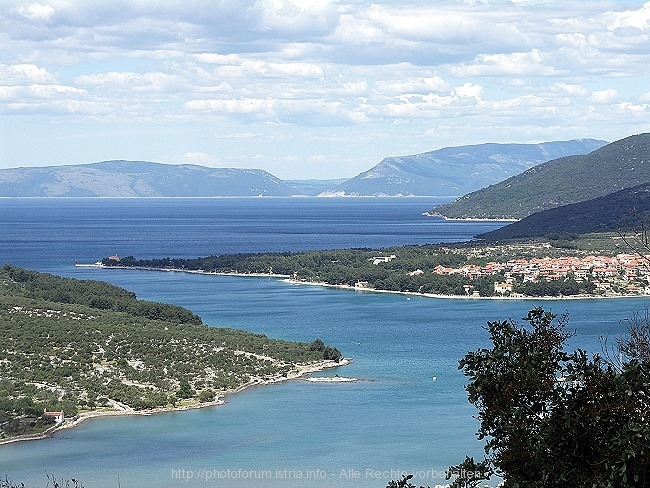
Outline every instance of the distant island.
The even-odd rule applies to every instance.
[[[452,198],[495,183],[550,159],[571,155],[584,154],[604,145],[605,141],[582,139],[534,144],[485,144],[445,148],[420,154],[386,158],[369,170],[354,177],[335,180],[283,180],[263,170],[234,168],[213,168],[188,164],[163,164],[158,162],[113,160],[94,163],[43,167],[26,167],[0,170],[0,197],[96,198],[227,197],[356,196],[432,196]]]
[[[298,343],[271,339],[265,336],[232,329],[208,327],[196,315],[178,306],[138,300],[132,292],[98,281],[84,281],[59,277],[6,265],[0,269],[0,343],[4,344],[0,351],[0,443],[24,439],[40,438],[56,429],[68,427],[92,416],[158,412],[163,410],[192,408],[222,403],[225,395],[253,385],[270,383],[300,377],[306,373],[346,364],[340,352],[317,339],[310,343]]]

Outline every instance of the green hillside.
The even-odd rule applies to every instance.
[[[42,431],[53,423],[53,418],[43,416],[44,410],[65,412],[67,418],[81,411],[123,410],[128,411],[210,402],[219,394],[242,386],[255,379],[260,381],[285,377],[296,372],[298,366],[328,360],[338,361],[341,357],[339,351],[316,340],[312,343],[298,343],[270,339],[263,335],[230,329],[204,326],[198,317],[181,307],[137,300],[133,293],[105,283],[62,278],[6,265],[0,271],[0,440],[17,435]]]
[[[627,231],[640,227],[643,222],[648,223],[650,215],[650,182],[635,187],[629,188],[598,198],[555,208],[533,214],[519,221],[491,232],[476,237],[490,241],[534,237],[541,237],[550,234],[582,234],[604,232],[620,230]]]
[[[650,134],[646,133],[633,136],[614,142],[583,156],[573,156],[556,159],[539,165],[497,184],[466,195],[451,203],[433,208],[432,213],[449,218],[522,218],[537,212],[602,196],[650,181]]]

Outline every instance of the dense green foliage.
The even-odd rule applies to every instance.
[[[223,273],[264,274],[272,273],[287,276],[300,281],[352,286],[359,282],[366,282],[368,286],[375,289],[456,295],[465,294],[464,285],[471,281],[463,276],[440,276],[430,273],[436,265],[459,266],[470,263],[480,263],[486,261],[469,255],[462,248],[454,249],[447,247],[430,245],[425,246],[407,246],[377,250],[369,249],[354,249],[323,251],[311,251],[295,253],[236,254],[192,259],[169,258],[146,260],[137,260],[131,256],[124,258],[118,263],[107,258],[102,261],[107,266],[131,266],[153,269],[176,269]],[[473,281],[472,285],[484,291],[484,296],[491,296],[494,278],[482,281]],[[394,260],[373,265],[374,257],[396,255]],[[429,271],[419,275],[410,275],[418,269]]]
[[[3,269],[3,273],[12,281],[19,285],[21,296],[59,303],[84,305],[96,309],[124,312],[134,316],[156,320],[163,320],[180,324],[202,324],[201,319],[188,310],[178,306],[148,301],[136,300],[136,294],[107,283],[98,281],[83,281],[68,279],[7,265]]]
[[[639,227],[643,222],[647,222],[650,215],[650,182],[641,185],[626,189],[604,196],[574,204],[559,207],[535,213],[519,221],[488,233],[483,234],[477,237],[489,241],[521,238],[540,237],[557,233],[566,234],[570,233],[579,234],[633,229]]]
[[[558,280],[530,282],[520,284],[514,287],[512,291],[528,296],[543,296],[547,297],[572,296],[585,293],[592,293],[596,286],[591,282],[585,282],[579,283],[574,279]]]
[[[493,347],[468,353],[459,363],[469,379],[467,389],[470,402],[477,406],[480,423],[479,438],[486,440],[486,459],[478,463],[468,457],[461,465],[451,468],[452,472],[472,473],[455,479],[453,487],[479,486],[481,480],[495,474],[504,478],[504,488],[625,487],[648,486],[650,481],[650,364],[644,357],[629,357],[617,364],[595,355],[590,357],[584,351],[564,352],[563,346],[570,335],[566,330],[566,316],[556,321],[556,316],[539,308],[530,311],[525,319],[530,326],[522,326],[512,321],[489,322],[487,326]]]
[[[192,259],[170,258],[143,260],[128,256],[119,262],[106,258],[101,262],[107,266],[136,267],[146,269],[174,269],[210,273],[273,274],[289,277],[296,281],[350,286],[361,285],[366,288],[380,290],[447,295],[466,295],[470,289],[484,297],[495,295],[494,282],[504,280],[502,273],[477,278],[459,274],[434,274],[433,269],[437,266],[459,268],[466,265],[482,266],[491,261],[504,262],[517,258],[527,258],[547,256],[556,257],[575,254],[576,241],[560,241],[556,239],[552,248],[533,245],[510,246],[503,248],[465,244],[441,245],[414,245],[381,249],[353,249],[314,251],[290,253],[240,254],[213,256]],[[521,283],[512,291],[529,296],[567,296],[592,292],[595,286],[589,282],[577,283],[574,279],[563,279],[533,283]],[[388,261],[375,263],[375,257],[394,257]]]
[[[534,213],[560,206],[588,200],[645,183],[650,182],[650,165],[648,159],[650,152],[650,134],[640,134],[614,142],[583,156],[570,156],[546,162],[502,182],[463,196],[451,203],[436,207],[433,212],[452,218],[523,218]]]
[[[224,328],[205,327],[192,313],[179,307],[136,300],[134,294],[104,283],[60,278],[6,265],[0,271],[0,437],[41,430],[51,424],[51,419],[42,417],[44,409],[51,411],[64,410],[67,417],[80,411],[106,406],[137,410],[170,405],[186,399],[212,401],[217,393],[240,387],[256,378],[267,379],[283,377],[294,371],[297,365],[326,360],[340,361],[341,352],[317,339],[312,343],[297,343],[270,339],[263,335]],[[100,308],[94,307],[96,297],[103,297]]]

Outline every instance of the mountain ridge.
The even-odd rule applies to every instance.
[[[330,189],[320,196],[454,196],[464,194],[500,181],[540,163],[563,156],[588,153],[606,144],[606,142],[593,139],[578,139],[566,141],[555,141],[536,144],[508,144],[490,143],[442,148],[437,150],[408,156],[394,156],[385,158],[372,168]]]
[[[453,202],[435,207],[431,213],[450,218],[523,218],[534,213],[555,207],[587,200],[650,181],[650,134],[644,133],[631,136],[608,144],[585,155],[569,156],[548,161],[498,183],[463,196]]]
[[[27,168],[18,168],[14,170],[0,170],[0,196],[48,197],[172,197],[257,196],[261,195],[290,196],[295,193],[295,188],[265,171],[256,169],[210,168],[191,164],[176,165],[143,161],[112,160],[76,165]]]
[[[190,164],[172,164],[144,161],[113,160],[90,163],[41,167],[26,167],[0,170],[0,197],[112,197],[116,198],[167,197],[352,196],[453,196],[463,193],[459,188],[475,190],[503,175],[510,175],[552,155],[585,152],[593,146],[602,146],[606,142],[590,139],[532,144],[501,144],[491,143],[467,146],[450,147],[415,155],[386,158],[373,168],[353,178],[344,180],[283,180],[261,169],[213,168]],[[358,191],[349,191],[354,186]]]

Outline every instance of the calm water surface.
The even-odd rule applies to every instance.
[[[0,200],[0,261],[77,278],[106,280],[134,291],[142,298],[176,303],[190,308],[212,326],[236,327],[286,339],[310,341],[317,337],[336,346],[355,361],[351,365],[321,374],[352,376],[365,380],[357,383],[319,384],[297,381],[251,389],[230,397],[226,406],[185,412],[94,420],[43,441],[0,446],[0,475],[37,487],[46,486],[46,475],[81,479],[86,487],[168,487],[191,486],[228,487],[268,486],[273,487],[383,487],[401,471],[421,473],[418,483],[436,485],[438,472],[462,460],[466,454],[481,457],[483,447],[475,438],[474,408],[467,403],[463,376],[457,369],[457,361],[466,352],[486,345],[485,320],[522,317],[536,303],[527,301],[447,300],[362,293],[292,285],[271,279],[219,277],[175,273],[73,268],[74,260],[92,262],[111,253],[141,257],[181,256],[192,257],[218,253],[368,247],[463,240],[503,224],[446,222],[421,216],[437,202],[427,199],[327,200],[295,199],[228,199],[220,200]],[[620,320],[647,305],[643,299],[548,301],[540,303],[558,313],[570,312],[570,327],[577,331],[570,345],[599,351],[601,336],[613,337],[623,329]]]

